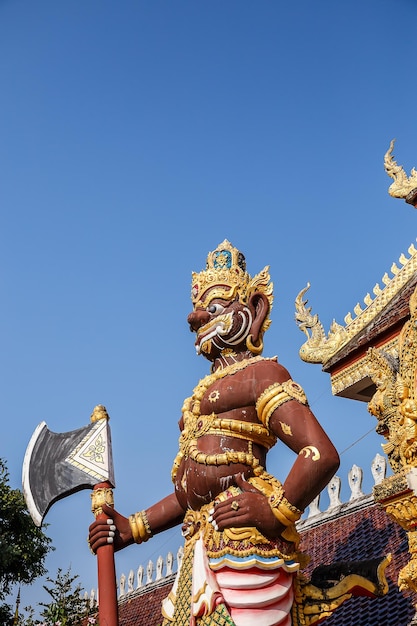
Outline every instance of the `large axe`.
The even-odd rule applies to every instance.
[[[104,406],[98,404],[93,411],[90,425],[65,433],[54,433],[49,431],[45,422],[40,423],[33,433],[25,454],[22,477],[24,495],[28,509],[35,524],[40,527],[49,509],[56,501],[83,489],[92,489],[92,510],[97,519],[107,519],[101,508],[104,503],[114,506],[112,489],[115,485],[111,446],[111,436],[108,422],[109,417]],[[117,592],[113,545],[109,544],[99,548],[97,552],[98,570],[99,614],[100,626],[118,626]]]

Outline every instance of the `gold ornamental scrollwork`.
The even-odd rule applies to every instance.
[[[410,319],[404,324],[398,339],[398,357],[394,357],[380,349],[370,348],[368,352],[368,364],[371,377],[376,386],[376,391],[368,405],[368,411],[378,419],[376,431],[384,437],[386,441],[382,446],[387,455],[394,474],[373,488],[375,500],[382,506],[389,517],[407,532],[409,546],[410,560],[400,572],[398,580],[399,589],[417,592],[417,392],[416,388],[417,374],[417,288],[410,299]]]
[[[409,494],[400,496],[396,499],[383,505],[386,512],[393,520],[406,530],[414,532],[417,524],[417,497],[413,492],[409,492]]]
[[[400,591],[410,590],[417,591],[417,531],[408,532],[408,537],[409,551],[411,555],[410,561],[399,571],[398,583]]]
[[[380,349],[370,348],[368,352],[368,364],[371,377],[376,386],[376,391],[368,405],[368,411],[378,419],[377,432],[385,437],[387,443],[383,445],[383,450],[387,453],[390,464],[394,472],[417,467],[417,399],[416,395],[417,365],[417,289],[410,298],[410,309],[411,317],[401,330],[398,341],[398,359]]]
[[[95,517],[102,513],[102,509],[103,503],[114,508],[114,503],[113,490],[110,488],[97,488],[99,489],[94,489],[91,495],[92,504],[91,509]]]

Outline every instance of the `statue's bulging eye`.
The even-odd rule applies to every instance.
[[[213,304],[215,303],[208,305],[207,310],[208,312],[213,315],[222,313],[225,310],[223,306],[219,304]]]

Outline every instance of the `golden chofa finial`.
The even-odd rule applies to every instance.
[[[417,208],[417,172],[414,167],[409,178],[407,176],[402,166],[399,166],[394,159],[392,152],[394,147],[395,139],[390,142],[390,146],[384,157],[384,166],[387,173],[394,181],[389,188],[388,192],[392,197],[401,198],[410,204]]]

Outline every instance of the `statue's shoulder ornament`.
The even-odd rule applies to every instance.
[[[304,405],[308,406],[308,403],[306,395],[302,387],[297,383],[291,379],[289,379],[281,383],[277,382],[272,384],[265,389],[257,400],[256,409],[259,420],[269,429],[269,421],[274,411],[282,405],[290,400],[295,400]]]

